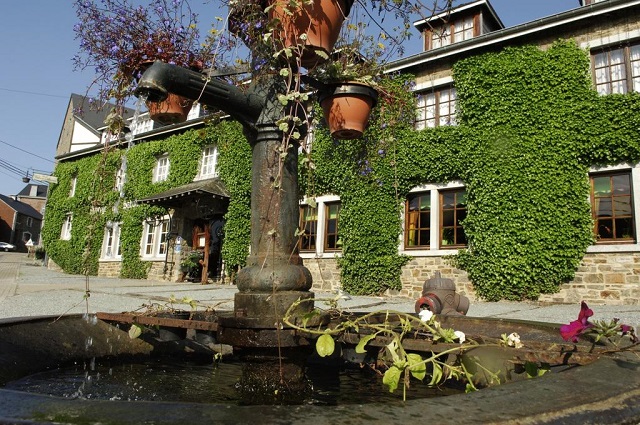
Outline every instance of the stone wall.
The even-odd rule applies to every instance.
[[[589,253],[584,257],[573,281],[561,285],[559,293],[540,296],[539,300],[543,302],[556,303],[578,303],[585,300],[588,304],[625,305],[640,305],[640,253],[632,252],[625,253]]]
[[[100,261],[98,271],[98,276],[107,277],[111,277],[116,278],[120,277],[121,265],[121,261]]]
[[[584,300],[589,304],[626,305],[640,305],[640,253],[590,253],[585,256],[572,281],[561,285],[558,293],[542,295],[538,300],[543,303],[578,303]],[[403,268],[401,279],[403,288],[399,291],[387,291],[386,295],[407,297],[417,300],[421,295],[424,282],[433,277],[436,271],[441,272],[441,277],[451,279],[455,282],[457,292],[469,298],[471,302],[480,301],[465,271],[452,267],[448,261],[442,257],[415,257]],[[331,292],[340,288],[340,273],[335,259],[312,258],[304,260],[304,264],[311,272],[313,279],[313,291]]]

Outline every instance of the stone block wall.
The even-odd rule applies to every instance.
[[[312,291],[325,292],[336,292],[340,287],[340,272],[335,258],[329,258],[325,259],[317,258],[307,258],[302,261],[304,265],[310,272],[313,279]]]
[[[116,278],[120,277],[121,265],[121,261],[102,261],[99,263],[98,274],[99,276]]]
[[[543,303],[566,303],[577,304],[584,300],[591,305],[640,305],[640,253],[590,253],[585,256],[572,281],[560,285],[560,291],[554,294],[544,294],[537,300]],[[469,298],[471,302],[480,301],[466,272],[451,266],[448,260],[441,257],[414,257],[403,268],[401,278],[403,288],[399,291],[388,291],[385,295],[406,297],[417,300],[421,295],[424,282],[433,277],[436,271],[440,272],[442,278],[452,279],[456,285],[457,292]],[[340,288],[340,273],[335,259],[304,259],[304,264],[311,272],[313,279],[313,291],[331,292]]]
[[[588,253],[583,259],[573,281],[561,285],[559,293],[540,296],[539,301],[553,303],[578,303],[585,300],[588,304],[603,305],[640,305],[640,253]]]

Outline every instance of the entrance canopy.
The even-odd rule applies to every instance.
[[[176,208],[187,206],[190,203],[201,203],[205,200],[210,202],[215,200],[226,202],[229,198],[228,192],[219,178],[210,179],[197,181],[162,192],[152,196],[138,200],[138,203]]]

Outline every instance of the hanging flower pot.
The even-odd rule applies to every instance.
[[[192,100],[170,93],[169,94],[166,100],[159,102],[145,102],[150,114],[151,119],[163,125],[185,122],[193,104]]]
[[[361,137],[367,125],[371,109],[376,105],[378,94],[375,89],[368,85],[352,82],[329,85],[326,90],[319,92],[319,101],[323,109],[325,119],[329,128],[331,134],[334,138],[347,140],[354,139]]]
[[[280,25],[273,35],[275,40],[280,40],[285,48],[293,48],[302,43],[300,36],[306,33],[306,40],[304,40],[304,48],[300,60],[303,67],[310,69],[325,61],[332,50],[338,38],[343,21],[349,13],[354,0],[314,0],[309,4],[300,3],[298,7],[292,7],[290,0],[272,0],[272,6],[269,10],[269,16],[270,20],[278,19]]]

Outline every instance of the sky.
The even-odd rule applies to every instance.
[[[72,59],[78,50],[78,42],[75,38],[73,27],[77,20],[71,0],[0,0],[2,9],[0,19],[0,195],[15,195],[25,187],[21,177],[35,173],[48,174],[53,171],[55,164],[54,155],[71,93],[84,94],[93,77],[90,71],[74,71]],[[579,0],[489,0],[506,27],[513,26],[579,7]],[[213,1],[201,6],[204,0],[189,0],[193,8],[198,12],[201,26],[208,27],[215,16],[220,16],[224,13]],[[408,55],[420,52],[421,42],[417,32],[406,49]],[[469,2],[465,0],[455,2],[460,4]]]

